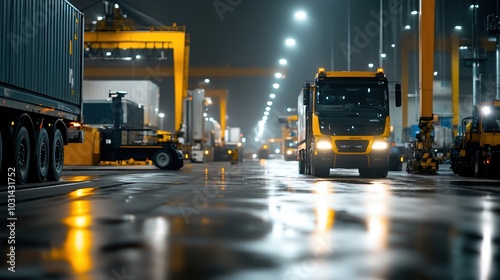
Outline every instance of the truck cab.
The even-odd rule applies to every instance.
[[[299,161],[299,172],[320,177],[328,177],[331,168],[351,168],[358,169],[361,176],[382,178],[387,176],[389,165],[389,143],[387,139],[390,135],[389,92],[388,81],[381,67],[375,72],[350,71],[352,72],[336,71],[326,72],[324,68],[320,68],[313,83],[306,83],[298,98],[298,146],[297,157]],[[396,107],[401,105],[401,96],[400,85],[396,84]]]

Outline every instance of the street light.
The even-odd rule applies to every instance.
[[[295,39],[291,38],[289,38],[285,40],[285,44],[290,47],[291,47],[295,46],[296,42]]]
[[[283,74],[279,72],[277,72],[276,74],[275,72],[275,77],[279,79],[283,77]]]
[[[305,20],[307,16],[305,12],[303,11],[297,11],[294,15],[295,19],[299,21],[303,21]]]
[[[163,120],[165,116],[165,114],[163,113],[159,113],[158,115],[160,118],[160,125],[159,129],[163,129]]]
[[[279,64],[282,65],[286,65],[287,64],[287,60],[283,58],[282,57],[279,61]]]
[[[279,84],[278,83],[274,83],[273,86],[274,89],[278,89],[279,88]]]

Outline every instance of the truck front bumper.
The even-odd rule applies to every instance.
[[[361,154],[349,153],[351,154],[339,153],[337,154],[332,151],[319,151],[315,153],[315,162],[323,165],[330,166],[334,168],[387,168],[389,161],[388,153],[386,151],[382,152],[374,152],[367,154]]]

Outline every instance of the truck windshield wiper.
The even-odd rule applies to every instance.
[[[352,111],[356,111],[356,109],[373,109],[377,111],[380,111],[384,112],[385,111],[384,108],[377,106],[369,106],[363,105],[359,105],[357,106],[352,107],[349,109],[349,113],[354,112]]]

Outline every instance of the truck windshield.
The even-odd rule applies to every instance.
[[[334,78],[336,79],[326,80],[317,83],[316,98],[316,111],[320,113],[323,112],[343,112],[344,115],[350,113],[359,113],[358,107],[362,111],[371,111],[366,108],[373,108],[372,112],[378,112],[384,116],[388,115],[388,94],[386,81],[378,79],[370,78],[363,79],[359,78]]]
[[[500,109],[493,109],[488,115],[483,118],[483,127],[484,131],[496,131],[496,132],[500,131]]]
[[[352,136],[367,135],[382,135],[385,130],[385,120],[389,113],[389,103],[387,81],[382,79],[368,78],[333,78],[317,82],[315,97],[315,113],[319,118],[320,132],[325,135],[348,135]]]

